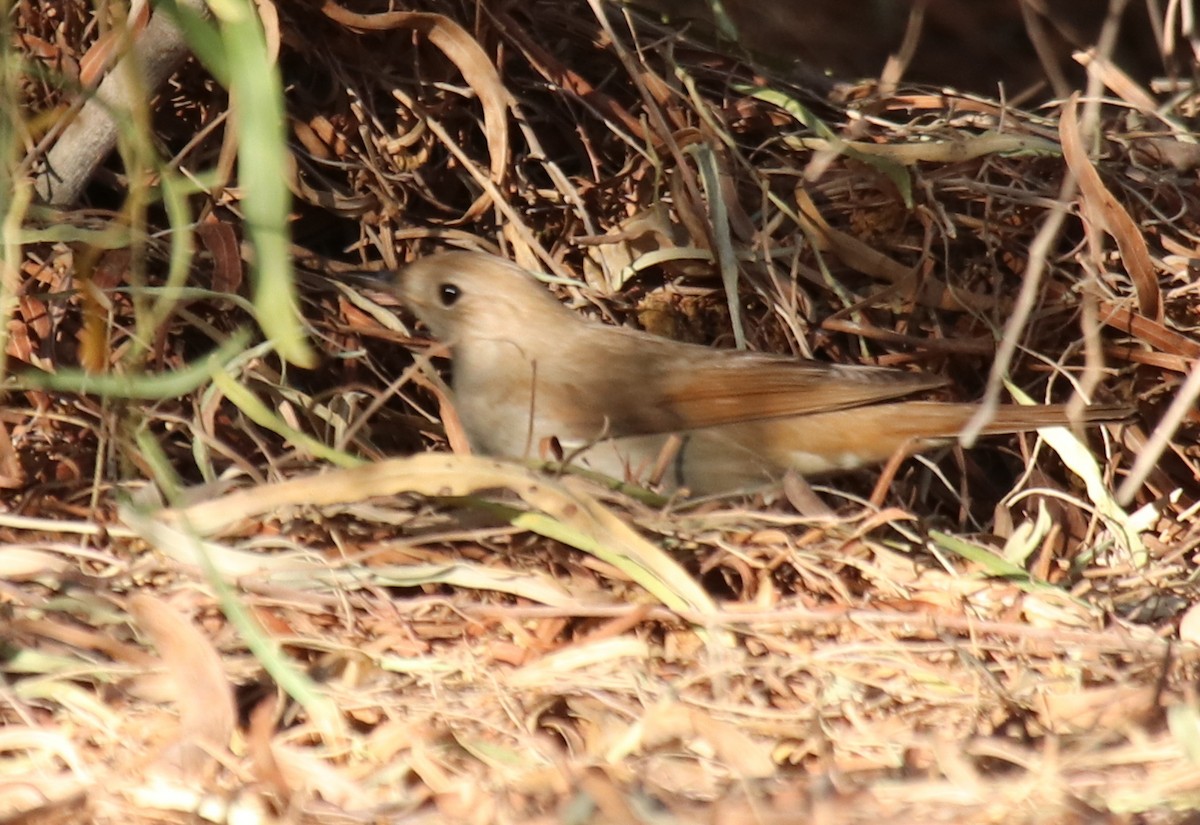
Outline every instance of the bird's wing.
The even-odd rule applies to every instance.
[[[641,364],[622,385],[610,384],[592,395],[598,399],[592,414],[602,413],[610,436],[638,435],[686,430],[772,418],[822,413],[888,401],[941,386],[946,382],[941,378],[882,368],[835,365],[774,355],[711,349],[674,344],[664,352],[646,352]]]

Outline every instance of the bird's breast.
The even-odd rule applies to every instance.
[[[553,437],[566,445],[597,439],[603,432],[603,413],[593,413],[596,400],[589,391],[552,366],[554,359],[540,359],[528,356],[528,349],[501,341],[490,347],[473,350],[465,357],[456,353],[452,369],[456,410],[474,450],[485,454],[521,458],[539,457],[543,440]]]

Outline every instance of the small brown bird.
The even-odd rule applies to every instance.
[[[423,258],[395,273],[395,288],[404,303],[452,353],[454,405],[473,449],[483,454],[519,458],[542,457],[553,438],[578,465],[621,479],[642,481],[655,467],[665,485],[705,493],[748,489],[778,480],[789,470],[806,475],[851,469],[885,460],[904,447],[922,450],[954,439],[977,409],[974,404],[895,399],[943,385],[941,378],[865,366],[841,366],[783,356],[709,348],[588,321],[562,305],[525,270],[496,256],[472,252],[448,252]],[[984,434],[1012,433],[1068,423],[1064,405],[1001,406]],[[1084,411],[1084,422],[1113,421],[1127,414],[1118,407],[1094,406]]]

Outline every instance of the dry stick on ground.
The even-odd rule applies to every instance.
[[[1041,280],[1051,248],[1058,237],[1067,214],[1067,204],[1073,199],[1076,189],[1075,176],[1068,171],[1057,199],[1058,207],[1051,211],[1030,245],[1028,259],[1018,296],[1012,307],[1011,312],[993,362],[984,396],[980,399],[978,411],[960,434],[960,443],[967,447],[972,446],[986,425],[994,416],[999,404],[999,396],[1004,377],[1016,351],[1021,332],[1029,318],[1037,301]]]
[[[1021,287],[999,344],[979,411],[960,435],[960,443],[968,447],[972,445],[997,406],[1003,379],[1016,350],[1020,334],[1032,312],[1048,256],[1065,220],[1067,206],[1075,197],[1077,186],[1075,174],[1068,168],[1057,200],[1058,206],[1050,214],[1030,245],[1028,260]],[[1093,74],[1089,80],[1079,127],[1085,142],[1099,131],[1099,82]],[[1120,14],[1128,0],[1110,0],[1109,10],[1097,47],[1097,53],[1107,58],[1112,54],[1120,24]],[[1067,104],[1073,121],[1077,99],[1073,98]]]
[[[1158,464],[1179,427],[1194,408],[1196,400],[1200,395],[1200,362],[1195,362],[1184,384],[1178,391],[1167,411],[1153,431],[1150,439],[1140,451],[1132,469],[1117,491],[1117,501],[1123,505],[1130,505],[1141,486]]]
[[[66,206],[76,201],[96,170],[116,145],[119,126],[117,117],[139,105],[141,96],[147,96],[170,78],[188,56],[190,52],[183,34],[174,19],[160,9],[154,13],[132,48],[107,75],[61,134],[47,154],[45,168],[37,174],[34,184],[39,197],[51,205]],[[179,5],[200,16],[207,17],[207,4],[202,0],[179,0]]]

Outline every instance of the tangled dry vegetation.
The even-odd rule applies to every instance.
[[[232,171],[227,93],[193,62],[156,93],[146,126],[166,164],[197,181],[189,202],[200,244],[149,341],[143,312],[161,294],[178,226],[114,159],[91,178],[84,209],[30,214],[7,336],[8,372],[19,380],[80,366],[123,379],[87,394],[43,383],[8,392],[0,419],[3,663],[0,812],[4,822],[1170,822],[1200,806],[1197,585],[1198,163],[1194,74],[1151,88],[1122,75],[1103,50],[1090,56],[1090,93],[1027,108],[947,90],[828,82],[790,66],[767,66],[616,5],[535,0],[522,4],[423,3],[419,13],[381,11],[382,4],[258,3],[283,76],[294,166],[291,226],[307,328],[323,359],[303,369],[233,335],[248,322],[241,195]],[[1088,395],[1138,408],[1127,425],[997,440],[765,497],[675,500],[450,452],[438,353],[384,298],[317,275],[388,266],[447,245],[492,250],[559,277],[553,288],[581,311],[686,340],[885,365],[942,373],[965,400],[1007,393],[1002,378],[1039,400]],[[105,39],[85,3],[14,3],[10,16],[31,147],[52,113],[79,96],[54,78],[84,82]],[[64,231],[125,225],[140,190],[147,232],[103,250]],[[238,348],[220,370],[207,368],[204,354],[233,340]],[[211,372],[195,391],[171,391],[197,365]]]

